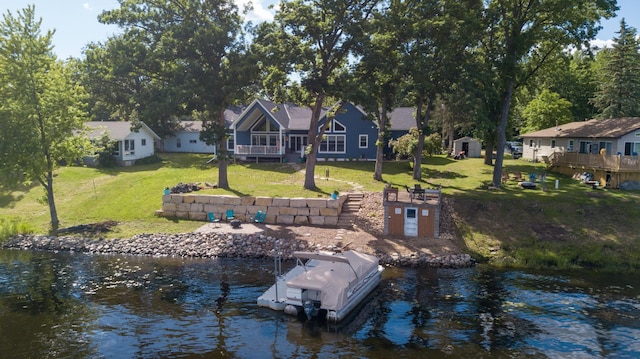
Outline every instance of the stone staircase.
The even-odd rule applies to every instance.
[[[346,201],[342,204],[342,211],[338,219],[337,226],[340,228],[353,228],[354,221],[361,206],[362,198],[363,200],[364,194],[362,193],[348,193]]]

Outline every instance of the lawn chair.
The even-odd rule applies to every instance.
[[[257,223],[264,223],[264,221],[266,217],[266,212],[258,211],[253,219],[254,222]]]
[[[425,190],[423,189],[422,188],[420,184],[414,184],[413,192],[415,197],[416,197],[419,199],[424,199]]]
[[[226,222],[228,222],[235,219],[234,214],[234,213],[233,209],[228,209],[230,210],[226,210]]]
[[[506,184],[507,183],[509,179],[509,175],[505,173],[503,173],[502,176],[502,184]]]
[[[208,216],[209,222],[213,223],[215,227],[219,227],[219,224],[221,220],[221,218],[216,218],[214,213],[212,212],[208,212]]]

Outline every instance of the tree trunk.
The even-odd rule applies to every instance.
[[[45,187],[47,194],[47,199],[49,207],[51,222],[51,232],[54,233],[58,230],[59,226],[59,221],[56,208],[54,196],[53,185],[53,172],[49,171],[47,174]]]
[[[495,141],[494,136],[490,136],[485,142],[485,149],[484,164],[487,165],[492,166],[493,164],[493,158],[492,154],[494,149],[495,143]]]
[[[217,141],[218,163],[218,188],[228,189],[229,188],[227,164],[229,163],[227,161],[228,153],[225,139],[226,131],[224,113],[224,108],[216,113],[217,127],[220,129],[218,138],[222,139],[221,141]]]
[[[227,189],[229,188],[228,177],[228,171],[226,151],[225,150],[224,156],[218,156],[218,187],[220,188]]]
[[[514,85],[514,80],[512,77],[508,83],[506,92],[503,99],[501,116],[499,125],[497,131],[497,137],[496,160],[493,173],[493,186],[499,188],[501,187],[502,169],[504,154],[504,150],[506,139],[506,129],[508,116]]]
[[[379,121],[378,128],[378,134],[376,144],[376,161],[375,165],[373,178],[377,181],[383,181],[382,172],[383,163],[384,157],[385,135],[388,118],[387,117],[387,101],[385,95],[385,103],[382,104],[381,117]]]
[[[452,115],[448,124],[448,141],[449,139],[447,151],[448,154],[453,154],[453,147],[455,138],[455,133],[454,120]]]
[[[422,108],[424,104],[422,97],[419,99],[417,109],[416,117],[416,121],[419,131],[418,142],[414,158],[413,179],[417,180],[421,180],[421,172],[422,152],[424,147],[425,133],[427,129],[429,120],[430,112],[431,107],[433,102],[433,98],[429,97],[426,107],[424,110],[424,117],[421,116]]]
[[[315,167],[317,160],[317,155],[318,149],[322,141],[322,137],[324,132],[323,130],[318,131],[319,119],[323,103],[324,95],[318,94],[316,97],[314,106],[312,112],[308,137],[311,150],[307,155],[305,171],[305,175],[304,188],[310,190],[314,190],[317,188],[315,184]],[[327,127],[329,123],[325,123],[323,129]],[[330,122],[328,118],[326,122]]]

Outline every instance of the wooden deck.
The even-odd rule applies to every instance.
[[[561,166],[586,169],[596,169],[614,172],[640,172],[640,161],[638,156],[608,155],[577,153],[562,153],[558,152],[549,157],[549,166]]]

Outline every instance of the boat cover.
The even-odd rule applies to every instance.
[[[287,286],[292,288],[309,289],[316,290],[321,292],[321,308],[329,310],[338,310],[345,306],[348,302],[348,295],[349,290],[356,286],[359,280],[363,279],[366,275],[372,271],[377,271],[378,265],[378,261],[377,257],[353,251],[348,251],[343,253],[331,255],[306,252],[295,252],[293,255],[299,258],[308,258],[319,261],[315,267],[307,267],[306,271],[288,281]]]

